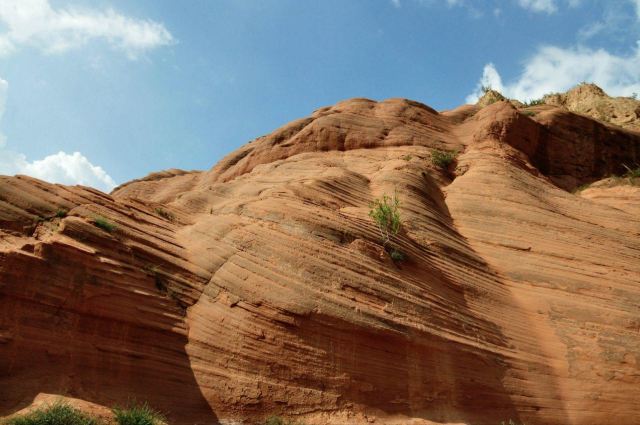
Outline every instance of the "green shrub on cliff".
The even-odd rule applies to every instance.
[[[375,199],[371,206],[369,213],[369,215],[375,222],[379,230],[383,244],[386,247],[392,236],[398,233],[401,225],[401,220],[399,210],[399,200],[395,194],[391,197],[385,194],[381,199]]]
[[[627,171],[624,176],[632,180],[639,178],[640,178],[640,167],[632,168],[628,166],[624,163],[623,165]]]
[[[56,403],[44,406],[25,414],[4,421],[0,421],[0,425],[104,425],[104,423],[96,418],[90,416],[64,402],[56,402]],[[146,404],[135,405],[125,408],[113,408],[115,424],[122,425],[166,425],[167,423],[163,415],[153,409]]]
[[[173,213],[162,208],[158,207],[159,208],[155,208],[156,215],[157,214],[168,221],[172,222],[176,219]]]
[[[96,217],[93,222],[94,225],[99,228],[109,233],[111,233],[116,230],[117,226],[106,219],[107,218],[101,217]]]
[[[288,421],[278,416],[271,416],[265,421],[264,425],[304,425],[303,423]]]
[[[545,103],[544,98],[539,98],[541,99],[533,99],[528,102],[525,102],[524,105],[526,107],[542,105],[546,104]]]
[[[56,402],[56,403],[39,408],[28,413],[2,422],[3,425],[96,425],[100,424],[97,420],[91,417],[63,402]]]
[[[162,425],[166,424],[166,420],[162,414],[151,408],[147,403],[137,405],[133,405],[126,408],[114,408],[113,411],[117,425]]]
[[[369,216],[374,220],[379,230],[383,246],[393,260],[397,262],[405,260],[405,255],[397,249],[390,246],[391,238],[399,232],[402,224],[399,209],[400,203],[396,193],[391,197],[385,194],[381,199],[375,199],[370,206]]]
[[[448,169],[449,165],[453,163],[457,155],[457,151],[451,151],[431,150],[431,162],[436,166],[442,169]]]

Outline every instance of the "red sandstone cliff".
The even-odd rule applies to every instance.
[[[571,193],[578,186],[624,172],[623,164],[640,163],[640,134],[551,105],[519,110],[507,101],[439,113],[422,104],[398,98],[382,102],[356,98],[314,112],[240,148],[207,172],[166,171],[123,185],[108,195],[86,188],[54,185],[26,177],[0,177],[0,417],[22,409],[42,394],[60,394],[107,407],[136,397],[166,412],[174,424],[255,423],[272,413],[300,419],[309,424],[342,423],[414,424],[439,423],[495,424],[511,419],[530,424],[635,424],[640,411],[640,252],[639,186],[627,184],[594,184],[587,190]],[[394,264],[380,246],[377,230],[367,214],[371,200],[397,191],[404,225],[396,242],[408,259]],[[456,164],[448,173],[431,164],[431,149],[460,151]],[[118,226],[111,233],[93,225],[99,216]]]

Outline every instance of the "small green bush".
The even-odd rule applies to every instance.
[[[536,114],[536,112],[532,111],[524,111],[522,112],[524,115],[531,116],[535,116]]]
[[[167,220],[173,222],[175,219],[175,215],[170,212],[162,208],[158,208],[155,208],[156,215],[157,214]]]
[[[66,404],[67,403],[57,402],[30,412],[24,415],[10,419],[1,423],[4,425],[96,425],[100,424],[97,420]]]
[[[578,193],[590,187],[591,183],[587,183],[579,186],[574,189],[573,193]]]
[[[436,166],[442,169],[448,169],[449,165],[453,163],[458,153],[457,151],[451,151],[431,150],[431,162]]]
[[[63,218],[67,217],[68,213],[68,211],[64,209],[58,209],[55,216],[58,218]]]
[[[376,199],[371,205],[371,209],[368,214],[375,222],[379,230],[383,247],[394,261],[405,261],[405,255],[396,248],[389,246],[392,236],[398,233],[402,225],[401,217],[399,211],[400,203],[396,193],[391,197],[385,194],[381,199]]]
[[[525,102],[524,105],[528,107],[529,106],[533,106],[544,105],[545,103],[544,98],[539,98],[541,99],[533,99],[528,102]]]
[[[96,217],[93,222],[94,225],[99,228],[106,231],[106,232],[111,233],[117,229],[117,226],[106,219],[107,218],[101,217]]]
[[[375,199],[373,203],[370,206],[369,216],[373,219],[379,229],[383,244],[385,247],[390,241],[391,237],[399,232],[401,225],[401,219],[399,211],[399,199],[395,193],[392,198],[385,194],[381,199]]]
[[[302,423],[295,422],[291,421],[288,421],[278,416],[270,416],[264,423],[264,425],[305,425]]]
[[[139,405],[133,405],[127,408],[114,408],[113,411],[117,425],[162,425],[166,424],[166,420],[162,414],[154,410],[147,403]]]
[[[627,171],[624,176],[632,180],[638,178],[640,178],[640,167],[633,169],[624,164],[623,165]]]
[[[400,251],[396,249],[392,249],[390,253],[390,256],[393,261],[398,262],[404,261],[406,259],[405,254]]]

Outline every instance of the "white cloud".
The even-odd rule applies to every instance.
[[[443,2],[448,6],[450,7],[463,5],[463,4],[465,0],[414,0],[418,3],[426,5],[431,5],[435,4],[439,2]],[[401,6],[401,0],[390,0],[393,5],[394,6],[398,8]]]
[[[174,38],[162,24],[150,20],[136,19],[124,16],[111,9],[101,11],[89,9],[53,8],[48,0],[0,0],[0,51],[0,57],[8,55],[24,47],[31,47],[47,54],[57,54],[81,47],[90,41],[99,39],[107,42],[112,48],[122,51],[133,59],[145,51],[174,43]],[[54,183],[87,185],[106,191],[112,190],[116,185],[115,181],[100,167],[93,164],[80,152],[69,154],[61,151],[38,160],[28,161],[26,156],[7,147],[4,135],[0,134],[0,174],[12,175],[17,174],[25,174]],[[5,109],[8,83],[0,77],[0,119]]]
[[[0,77],[0,118],[2,117],[5,111],[8,89],[8,82]],[[2,144],[0,141],[0,146],[1,148]]]
[[[497,71],[493,63],[489,63],[485,65],[483,70],[483,74],[474,90],[474,92],[469,95],[465,99],[467,103],[475,103],[482,94],[482,87],[488,87],[498,91],[502,93],[504,90],[501,77]]]
[[[640,34],[640,27],[637,22],[640,21],[640,0],[624,0],[604,3],[602,19],[591,22],[582,27],[577,35],[579,41],[583,43],[592,39],[599,41],[606,40],[611,40],[618,43],[622,40],[636,39]]]
[[[50,155],[42,159],[25,164],[21,173],[29,175],[46,181],[65,184],[79,184],[98,188],[106,192],[110,191],[116,186],[116,182],[99,166],[94,165],[83,155],[79,152],[75,152],[71,155],[61,151],[56,154]]]
[[[550,14],[557,12],[559,8],[558,5],[558,0],[517,0],[519,5],[524,8],[536,12],[542,12]],[[622,0],[625,2],[634,6],[636,10],[637,17],[640,19],[640,0]],[[580,6],[584,3],[584,0],[563,0],[570,8],[574,8]],[[600,0],[605,6],[609,6],[614,3],[610,0]]]
[[[4,114],[6,106],[7,95],[8,91],[8,82],[0,77],[0,120]],[[0,154],[6,143],[6,137],[0,131]],[[0,155],[0,164],[1,166],[3,158]]]
[[[42,159],[29,162],[24,154],[7,149],[4,135],[0,134],[0,174],[6,175],[23,174],[54,183],[70,184],[80,184],[95,187],[106,192],[111,191],[116,185],[115,181],[100,167],[92,164],[85,156],[78,152],[71,154],[63,152],[48,156]],[[5,109],[8,88],[8,83],[0,77],[0,119]]]
[[[557,0],[518,0],[518,4],[522,7],[530,10],[536,12],[542,12],[550,14],[554,13],[558,11],[558,7]],[[569,7],[574,8],[580,6],[584,0],[565,0],[565,1]],[[640,1],[640,0],[629,0],[632,1]]]
[[[557,12],[559,8],[558,5],[558,0],[517,0],[519,5],[524,8],[536,12],[544,12],[550,14]],[[636,12],[636,16],[640,21],[640,0],[622,0],[622,2],[614,2],[611,0],[599,0],[606,8],[615,5],[624,4],[633,6]],[[570,8],[574,8],[580,6],[584,3],[584,0],[563,0]]]
[[[640,19],[640,0],[630,0],[631,2],[635,7],[636,11],[636,15],[639,21]]]
[[[10,175],[23,174],[53,183],[72,185],[78,184],[97,188],[106,192],[111,191],[116,185],[115,181],[99,166],[94,165],[83,155],[79,152],[68,154],[62,151],[39,160],[28,162],[25,155],[0,148],[0,174]]]
[[[50,5],[49,0],[0,0],[0,22],[6,26],[6,32],[0,34],[0,55],[7,55],[17,50],[22,46],[30,46],[50,54],[61,53],[81,46],[94,39],[104,39],[114,48],[124,51],[129,57],[134,58],[141,52],[173,43],[173,37],[162,24],[149,20],[136,19],[124,16],[111,9],[103,11],[54,8]]]
[[[519,5],[524,8],[531,10],[535,12],[545,12],[550,14],[557,11],[557,6],[554,0],[518,0]]]
[[[534,12],[552,14],[557,12],[560,4],[573,8],[580,6],[584,3],[584,0],[514,0],[514,3],[523,8]],[[445,3],[449,6],[466,6],[471,8],[479,15],[483,14],[481,5],[474,5],[472,2],[464,0],[414,0],[420,3],[431,5],[441,2]],[[621,0],[625,4],[631,4],[635,9],[637,17],[640,21],[640,0]],[[610,0],[593,0],[598,1],[609,7],[613,2]],[[395,7],[401,7],[401,0],[390,0]],[[492,10],[496,17],[500,15],[502,10],[496,7]]]
[[[473,93],[466,98],[467,102],[474,103],[481,94],[480,85],[490,85],[494,88],[501,91],[507,97],[522,100],[529,100],[542,97],[545,93],[565,91],[583,81],[592,82],[600,86],[609,94],[615,96],[629,96],[633,93],[640,93],[640,42],[630,55],[625,56],[612,54],[603,49],[594,49],[583,47],[562,48],[553,46],[543,46],[530,58],[526,62],[520,76],[512,82],[504,84],[496,68],[491,64],[486,65],[481,79]]]

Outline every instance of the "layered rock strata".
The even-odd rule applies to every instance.
[[[624,172],[623,164],[639,162],[640,134],[552,106],[535,107],[531,115],[503,100],[482,108],[468,105],[443,114],[414,101],[352,99],[320,110],[243,146],[206,172],[169,171],[125,184],[108,195],[87,188],[53,185],[23,176],[0,178],[0,415],[8,415],[31,404],[40,393],[60,394],[107,406],[138,398],[166,412],[173,423],[257,423],[274,413],[314,423],[444,423],[495,424],[511,419],[529,424],[634,424],[640,410],[640,251],[639,186],[627,185],[624,193],[572,192],[581,185]],[[377,228],[368,216],[370,202],[392,192],[399,197],[403,227],[392,243],[407,259],[395,263],[382,247]],[[450,169],[440,169],[431,160],[434,149],[460,152]]]

